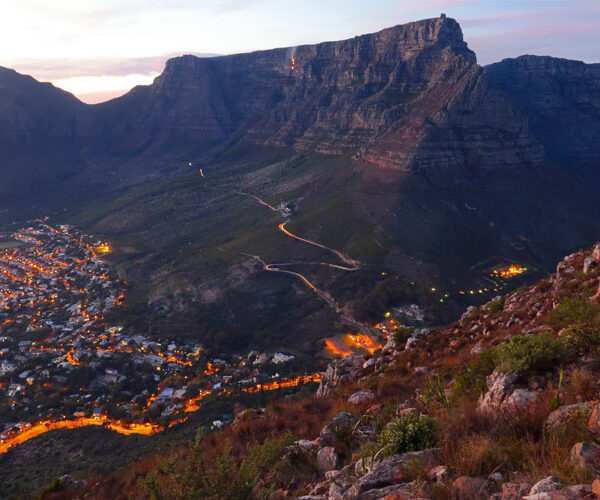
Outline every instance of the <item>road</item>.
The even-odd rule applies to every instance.
[[[281,268],[290,265],[304,264],[321,265],[346,271],[357,271],[360,267],[360,261],[353,259],[340,251],[309,239],[301,237],[292,233],[285,227],[288,221],[278,224],[278,229],[287,236],[296,240],[322,249],[330,252],[337,256],[345,265],[334,264],[325,262],[304,262],[267,264],[260,256],[242,253],[244,255],[253,258],[262,265],[265,271],[285,273],[294,276],[300,280],[327,303],[329,307],[339,315],[342,322],[364,333],[370,333],[371,330],[369,326],[356,320],[348,307],[340,307],[330,293],[319,288],[301,273]],[[239,191],[235,191],[236,194],[250,197],[256,200],[257,202],[282,216],[285,216],[282,211],[255,195],[246,193]]]

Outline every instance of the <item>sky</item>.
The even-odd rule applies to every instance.
[[[210,55],[225,54],[338,40],[425,18],[437,17],[443,12],[459,21],[469,47],[476,52],[480,65],[524,54],[547,55],[600,63],[600,0],[265,0],[0,0],[0,64],[53,84],[76,95],[85,102],[94,103],[121,95],[137,84],[149,85],[162,70],[167,58],[183,54]]]

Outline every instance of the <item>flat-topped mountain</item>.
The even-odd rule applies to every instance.
[[[600,232],[597,163],[600,132],[597,65],[528,56],[481,68],[455,20],[441,16],[342,41],[209,58],[186,56],[171,59],[153,85],[137,87],[122,97],[92,107],[53,87],[5,69],[0,74],[0,157],[2,216],[6,222],[25,215],[44,215],[59,209],[63,220],[84,226],[114,242],[114,259],[132,286],[129,302],[144,327],[191,332],[196,337],[230,339],[249,345],[257,339],[270,343],[293,339],[308,350],[317,348],[314,340],[328,334],[339,311],[291,277],[267,272],[259,263],[288,263],[330,295],[339,308],[365,310],[365,304],[395,305],[394,301],[423,299],[399,289],[393,275],[430,284],[449,293],[467,286],[482,288],[481,262],[518,261],[531,268],[546,269],[561,255],[596,240]],[[325,255],[276,229],[282,219],[249,195],[256,195],[272,207],[283,201],[292,215],[287,229],[361,262],[359,273],[320,265]],[[442,297],[428,297],[432,318],[453,312]]]

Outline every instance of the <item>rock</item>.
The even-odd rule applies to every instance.
[[[534,495],[545,492],[557,490],[563,488],[565,485],[564,481],[554,476],[550,476],[537,482],[531,489],[528,494],[529,496]]]
[[[309,440],[303,439],[293,442],[293,446],[295,446],[299,449],[305,452],[310,452],[315,450],[314,442]]]
[[[515,483],[509,482],[502,484],[501,500],[521,500],[522,497],[528,494],[531,489],[531,484],[527,483]]]
[[[432,468],[428,470],[427,475],[428,478],[439,482],[447,480],[450,476],[450,472],[447,466],[443,465],[439,465]]]
[[[600,243],[597,243],[594,247],[591,255],[595,262],[600,264]]]
[[[592,492],[597,496],[595,497],[600,497],[600,479],[595,479],[592,484]]]
[[[570,405],[566,405],[562,406],[550,413],[544,424],[545,429],[549,431],[567,424],[571,420],[580,416],[588,414],[591,412],[592,406],[588,401],[584,403],[578,403]]]
[[[590,418],[588,422],[588,429],[596,438],[600,438],[600,404],[596,404],[593,408]]]
[[[584,500],[593,500],[592,487],[589,485],[575,485],[556,490],[552,490],[531,495],[524,496],[522,500]]]
[[[364,370],[365,369],[366,369],[377,364],[377,358],[375,357],[371,357],[371,358],[364,362],[362,366]],[[389,344],[389,341],[388,342]]]
[[[598,265],[597,261],[592,257],[588,257],[584,259],[583,266],[583,271],[584,273],[588,273],[590,271]]]
[[[505,374],[495,371],[485,379],[488,386],[488,391],[478,399],[477,411],[482,413],[489,414],[499,413],[509,391],[518,378],[517,374],[513,373],[507,373]]]
[[[426,374],[430,371],[429,367],[425,366],[420,366],[418,367],[414,367],[414,369],[413,370],[415,374]]]
[[[331,471],[339,468],[340,463],[340,459],[337,453],[333,447],[329,446],[320,449],[317,454],[317,464],[320,471],[323,472]]]
[[[303,495],[305,496],[297,497],[297,500],[328,500],[328,498],[324,496],[312,495]]]
[[[348,399],[348,404],[359,405],[364,404],[371,401],[375,399],[375,395],[372,391],[368,390],[361,390],[351,395]]]
[[[399,484],[371,490],[364,492],[356,497],[357,500],[386,500],[395,499],[410,500],[420,498],[413,493],[415,488],[411,483],[406,484]],[[349,495],[345,498],[351,498]]]
[[[317,397],[322,397],[330,395],[333,391],[334,387],[342,383],[353,381],[358,379],[363,365],[366,361],[364,356],[360,355],[351,355],[343,358],[334,360],[328,364],[325,374],[323,376],[316,394]]]
[[[404,482],[406,478],[406,468],[409,463],[417,461],[425,467],[431,467],[435,465],[440,465],[441,457],[441,449],[429,449],[423,451],[403,453],[386,458],[370,467],[370,471],[360,477],[348,492],[349,495],[354,495],[355,498],[362,493],[373,489],[377,489]],[[357,464],[355,471],[359,468]],[[359,474],[363,471],[359,469]]]
[[[594,443],[581,442],[574,445],[571,450],[571,460],[574,466],[580,468],[586,468],[588,467],[596,471],[599,471],[600,457],[600,446]]]
[[[341,485],[336,483],[337,482],[332,482],[329,489],[328,494],[328,500],[343,500],[344,498],[344,494],[345,490]]]
[[[482,500],[487,499],[495,492],[499,490],[498,486],[494,482],[478,477],[461,476],[452,483],[452,487],[451,494],[453,499],[458,500]]]

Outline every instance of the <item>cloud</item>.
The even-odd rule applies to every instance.
[[[14,61],[9,61],[7,65],[21,73],[30,75],[41,81],[51,81],[86,76],[93,77],[116,76],[124,76],[134,74],[148,75],[162,72],[166,61],[170,58],[182,55],[178,53],[174,53],[162,56],[118,59],[114,58],[72,59],[34,59]],[[213,57],[219,54],[201,53],[191,53],[199,57]]]

